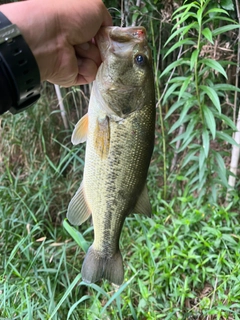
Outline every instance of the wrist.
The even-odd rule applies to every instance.
[[[8,83],[12,83],[11,90],[14,96],[12,103],[9,107],[12,113],[17,113],[25,109],[37,101],[40,96],[40,76],[38,66],[34,57],[16,25],[12,24],[10,20],[0,11],[0,60],[3,72],[5,69],[5,78]]]

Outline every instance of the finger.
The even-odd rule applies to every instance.
[[[109,12],[107,11],[109,10],[104,10],[104,14],[103,19],[102,26],[112,26],[113,22],[112,23],[112,18]]]
[[[92,60],[90,59],[84,58],[79,60],[78,61],[78,73],[77,77],[76,82],[77,85],[86,84],[90,83],[95,80],[98,68],[97,64]]]
[[[87,42],[80,45],[76,45],[75,48],[74,46],[77,57],[82,58],[87,58],[93,60],[97,65],[98,66],[102,63],[100,53],[98,48],[94,43],[90,42]]]

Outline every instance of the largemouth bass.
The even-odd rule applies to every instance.
[[[154,82],[151,53],[147,43],[146,32],[143,27],[131,27],[127,28],[113,27],[103,27],[97,35],[96,40],[103,60],[93,84],[89,105],[88,113],[76,124],[72,137],[72,143],[75,145],[86,141],[85,164],[82,183],[69,205],[67,215],[68,220],[75,225],[80,225],[92,214],[94,233],[94,241],[88,250],[81,271],[83,280],[89,284],[103,278],[119,285],[124,281],[124,271],[122,257],[119,248],[119,239],[125,218],[132,212],[151,215],[151,209],[146,184],[146,179],[154,144],[155,116],[155,105]]]

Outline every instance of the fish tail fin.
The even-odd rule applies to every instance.
[[[83,280],[87,283],[93,283],[103,278],[108,280],[113,283],[117,285],[121,285],[123,281],[124,277],[124,272],[122,256],[120,250],[111,257],[110,258],[101,256],[96,249],[95,251],[92,245],[88,250],[88,251],[84,260],[81,271]]]

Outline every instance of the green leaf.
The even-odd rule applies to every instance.
[[[225,71],[219,62],[212,59],[203,59],[198,62],[201,63],[202,63],[206,65],[220,73],[227,79],[227,75]]]
[[[221,84],[215,84],[214,87],[216,90],[217,91],[235,91],[240,92],[240,88],[237,88],[236,86],[229,84],[223,83]]]
[[[171,96],[171,95],[175,90],[175,89],[181,85],[181,83],[179,82],[175,83],[173,83],[168,89],[164,95],[163,101],[162,104],[164,105],[166,102],[169,96]]]
[[[193,17],[192,21],[193,20],[197,20],[196,19],[197,16],[195,12],[193,12],[186,10],[186,11],[177,15],[174,15],[172,19],[177,21],[172,30],[176,29],[186,21],[189,17]]]
[[[206,85],[200,85],[199,88],[204,92],[202,93],[206,93],[218,111],[220,114],[221,112],[221,108],[219,98],[216,92],[213,88],[205,86]]]
[[[174,38],[179,34],[180,34],[182,38],[183,38],[183,37],[191,28],[196,29],[197,24],[198,23],[194,22],[190,24],[177,29],[174,33],[172,33],[164,45],[164,47]]]
[[[182,140],[183,138],[183,144],[190,136],[191,138],[194,127],[196,123],[196,121],[193,121],[192,118],[187,126],[186,131],[179,135],[174,138],[171,142],[171,144],[172,144],[178,141],[178,140]]]
[[[185,175],[186,177],[190,175],[194,172],[195,173],[198,171],[199,167],[199,165],[197,161],[196,163],[192,165],[186,173]],[[196,157],[196,160],[198,160],[198,157]],[[198,179],[198,178],[199,177],[195,178]]]
[[[79,273],[70,285],[69,285],[67,289],[64,293],[62,297],[55,308],[52,313],[48,319],[50,320],[53,319],[53,318],[58,311],[58,310],[63,304],[66,299],[71,293],[72,291],[79,281],[81,277],[81,276]]]
[[[89,245],[89,242],[87,242],[80,232],[70,225],[67,221],[67,219],[66,218],[63,222],[63,226],[66,230],[71,236],[75,241],[83,250],[86,253],[88,249]]]
[[[183,83],[180,90],[178,98],[178,100],[180,100],[183,94],[188,87],[189,84],[192,79],[192,75],[188,77],[187,77]]]
[[[186,150],[186,148],[191,146],[191,145],[189,146],[189,145],[197,135],[197,134],[195,131],[193,134],[187,137],[187,135],[185,140],[184,138],[184,142],[183,142],[181,147],[177,150],[177,152],[181,152],[185,150]]]
[[[237,25],[226,25],[218,28],[212,31],[212,35],[215,36],[219,35],[220,34],[225,33],[231,30],[233,30],[239,28],[240,28],[240,24],[235,24]]]
[[[217,162],[218,166],[218,170],[215,170],[218,175],[220,178],[222,182],[225,186],[226,187],[228,187],[228,184],[226,170],[225,164],[223,159],[219,152],[213,151],[213,153]]]
[[[191,136],[192,133],[195,127],[196,123],[198,123],[198,117],[197,117],[192,114],[191,120],[190,121],[186,129],[186,134],[187,136]],[[184,138],[183,141],[183,143],[188,139]],[[195,131],[196,133],[196,130]]]
[[[196,42],[192,40],[187,38],[188,39],[184,39],[179,41],[172,46],[171,47],[164,56],[164,59],[173,51],[178,48],[185,45],[196,45]]]
[[[164,70],[160,76],[160,78],[164,75],[168,73],[170,71],[180,65],[185,65],[183,64],[189,65],[189,60],[187,59],[180,58],[180,59],[173,62]]]
[[[168,133],[170,134],[171,133],[174,131],[180,126],[184,123],[189,119],[189,116],[187,116],[188,108],[184,108],[181,113],[179,118],[173,125],[170,129]]]
[[[223,141],[225,141],[233,145],[235,145],[239,147],[240,147],[240,145],[229,135],[222,131],[217,131],[216,133],[216,137],[217,137]]]
[[[187,147],[189,147],[190,149],[191,145],[189,145],[197,135],[197,134],[195,131],[192,135],[185,140],[184,141],[180,148],[176,151],[179,152],[181,152],[185,150],[186,150]]]
[[[228,15],[228,12],[227,11],[220,8],[213,8],[209,10],[204,14],[205,16],[211,13],[223,13],[227,15]],[[231,1],[233,0],[229,0]]]
[[[197,18],[199,26],[203,25],[202,24],[202,17],[203,9],[205,8],[202,7],[198,9],[197,14]]]
[[[203,149],[205,153],[205,157],[207,158],[209,151],[210,142],[208,130],[204,129],[202,135]]]
[[[170,129],[169,132],[169,134],[175,130],[181,125],[187,121],[189,117],[188,115],[187,117],[187,114],[189,110],[192,106],[192,103],[187,102],[184,106],[180,114],[180,116],[178,120],[173,125]]]
[[[203,37],[204,36],[209,42],[213,44],[214,43],[212,37],[212,33],[208,27],[202,30]]]
[[[214,115],[226,123],[233,131],[237,131],[236,125],[234,123],[230,118],[223,114],[214,113]]]
[[[198,9],[199,8],[199,4],[195,2],[191,2],[193,3],[183,5],[178,8],[175,11],[174,9],[173,16],[174,18],[179,11],[184,11],[182,10],[186,9],[185,11],[180,13],[180,14],[184,14],[186,13],[193,7]]]
[[[232,235],[228,234],[222,234],[222,239],[233,244],[235,246],[239,244],[235,241],[235,240]]]
[[[221,0],[221,4],[222,8],[226,9],[224,10],[233,11],[234,9],[233,0]]]
[[[181,82],[181,83],[187,79],[187,77],[185,76],[177,76],[173,78],[168,82],[170,83],[174,83]]]
[[[193,70],[194,66],[197,61],[199,55],[199,51],[200,50],[196,49],[192,52],[190,62],[190,70]]]
[[[207,179],[206,178],[206,173],[207,169],[206,162],[205,154],[203,148],[201,148],[199,155],[199,170],[198,177],[199,181],[198,186],[198,190],[201,190],[203,185],[201,186],[203,180]],[[204,178],[205,176],[205,179]]]
[[[89,295],[85,295],[80,298],[82,299],[77,300],[71,307],[68,312],[67,319],[68,320],[69,320],[75,308],[81,303],[86,300],[91,298],[91,296]]]
[[[129,285],[137,275],[138,273],[137,271],[131,278],[122,285],[120,287],[112,296],[107,302],[104,306],[101,311],[101,315],[103,315],[109,305],[116,299],[120,296],[121,296],[121,294],[125,289],[125,288],[129,286]]]
[[[197,159],[196,152],[198,151],[194,150],[189,150],[183,160],[182,167],[182,168],[187,165],[190,161],[196,161]]]
[[[202,171],[204,170],[202,170],[205,162],[206,157],[205,152],[203,147],[201,147],[199,154],[199,169],[200,173]],[[203,178],[199,179],[199,180],[203,180],[201,179]]]
[[[170,108],[165,117],[165,120],[176,110],[186,102],[185,100],[182,100],[175,102]]]
[[[213,139],[215,139],[216,133],[216,124],[214,116],[211,110],[205,105],[204,104],[203,109],[204,116],[206,123],[207,126],[211,132]]]

